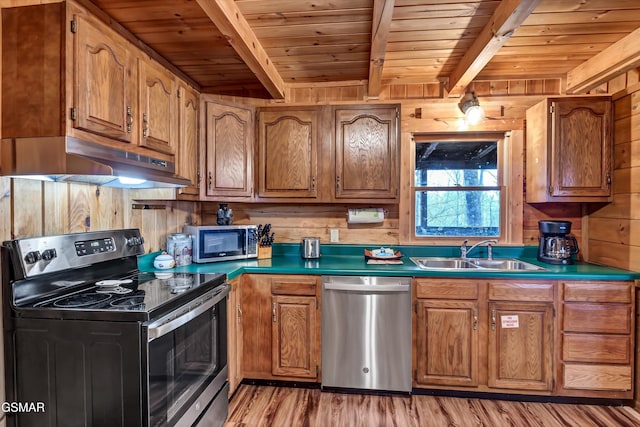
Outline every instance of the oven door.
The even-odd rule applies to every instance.
[[[228,397],[220,392],[228,381],[227,360],[227,304],[226,299],[230,286],[226,284],[219,287],[214,291],[154,322],[147,326],[148,344],[148,426],[173,426],[192,425],[211,402],[218,397],[228,403]]]

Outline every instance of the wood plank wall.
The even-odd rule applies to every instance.
[[[636,271],[640,271],[640,84],[637,80],[629,80],[623,85],[620,78],[611,85],[620,90],[614,94],[614,170],[613,181],[614,199],[611,204],[593,207],[588,215],[588,237],[589,261],[595,263]]]
[[[2,215],[1,236],[3,240],[36,236],[125,228],[140,228],[145,240],[145,252],[154,252],[165,248],[166,234],[181,231],[184,224],[199,223],[199,205],[192,202],[170,201],[175,197],[173,189],[144,189],[134,190],[100,187],[93,185],[46,182],[24,179],[0,178],[0,211]]]

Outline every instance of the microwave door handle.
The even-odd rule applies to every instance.
[[[209,310],[226,297],[230,289],[230,285],[226,284],[219,287],[221,288],[210,300],[178,317],[165,323],[162,318],[148,325],[148,343],[171,332],[184,325],[195,318]]]

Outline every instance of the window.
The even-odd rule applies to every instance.
[[[502,185],[501,163],[502,159],[501,153],[504,135],[425,135],[414,135],[414,168],[413,172],[414,238],[481,237],[501,238],[502,234],[504,189]]]

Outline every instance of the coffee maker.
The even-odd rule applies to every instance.
[[[573,256],[579,252],[577,241],[575,237],[568,235],[571,231],[571,222],[567,221],[549,220],[543,220],[539,222],[540,239],[537,260],[550,264],[569,265],[574,263]]]

